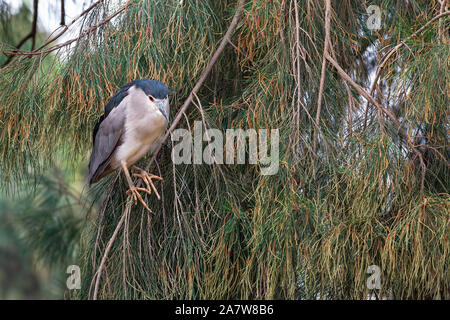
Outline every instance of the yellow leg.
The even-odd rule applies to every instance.
[[[156,188],[153,183],[152,179],[154,179],[164,182],[163,178],[160,177],[152,174],[147,173],[146,171],[136,166],[132,166],[136,169],[140,171],[140,173],[134,173],[133,175],[137,177],[139,177],[143,180],[147,187],[146,192],[150,195],[152,190],[154,191],[158,199],[159,200],[160,200],[160,196]]]
[[[126,177],[128,183],[130,188],[127,192],[127,194],[131,193],[133,197],[135,204],[137,203],[137,199],[149,212],[152,212],[145,202],[142,198],[138,191],[143,191],[149,194],[152,194],[147,189],[143,188],[139,188],[135,187],[132,181],[130,174],[126,165],[126,163],[122,162],[121,165]]]

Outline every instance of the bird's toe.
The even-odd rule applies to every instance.
[[[139,173],[134,173],[133,175],[142,179],[146,185],[150,195],[151,191],[152,190],[153,190],[158,199],[159,200],[160,200],[160,196],[152,180],[153,178],[162,182],[164,181],[164,179],[158,176],[151,174],[150,174],[145,171],[141,169],[140,168],[141,172]]]
[[[149,194],[152,192],[148,192],[148,190],[144,188],[132,187],[126,192],[127,195],[131,193],[135,204],[136,205],[138,201],[145,207],[145,209],[152,213],[151,209],[149,208],[147,204],[143,199],[139,192],[139,191],[143,191]]]

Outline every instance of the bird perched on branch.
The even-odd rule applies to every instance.
[[[159,200],[160,197],[151,179],[164,180],[160,177],[150,174],[143,170],[134,166],[133,167],[141,172],[133,175],[139,177],[145,182],[147,188],[139,188],[134,185],[128,169],[149,151],[154,151],[159,144],[169,122],[169,112],[168,89],[164,83],[154,80],[142,79],[130,82],[120,89],[105,106],[104,114],[100,117],[94,128],[93,135],[93,148],[89,165],[89,175],[86,182],[91,185],[119,168],[123,169],[130,189],[126,193],[132,193],[135,203],[139,200],[147,210],[151,211],[138,192],[141,191],[151,194],[152,188]]]

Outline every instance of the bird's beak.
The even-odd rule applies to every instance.
[[[158,108],[166,119],[169,124],[169,118],[166,112],[164,103],[160,101],[157,101],[156,104],[158,107]]]

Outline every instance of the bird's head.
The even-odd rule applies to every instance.
[[[169,123],[169,107],[168,90],[167,86],[163,83],[159,81],[153,80],[143,79],[141,80],[135,80],[135,86],[140,89],[145,93],[148,98],[150,104],[154,105],[162,114],[166,119]]]

